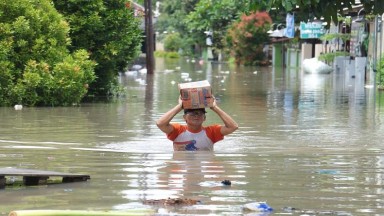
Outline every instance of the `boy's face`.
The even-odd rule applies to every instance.
[[[200,110],[193,110],[195,111],[190,111],[185,114],[184,117],[184,118],[188,125],[189,124],[196,125],[194,126],[200,125],[204,122],[206,117],[204,112]]]

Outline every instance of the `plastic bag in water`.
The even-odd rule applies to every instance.
[[[266,212],[271,212],[273,211],[273,207],[272,209],[266,202],[252,202],[254,203],[249,203],[244,205],[244,209],[251,211]]]

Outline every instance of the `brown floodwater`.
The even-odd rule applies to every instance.
[[[219,64],[192,62],[184,59],[169,61],[157,58],[155,75],[147,76],[139,72],[120,73],[119,80],[128,95],[112,102],[85,103],[77,107],[25,107],[17,112],[11,107],[0,107],[0,167],[25,168],[87,174],[91,175],[91,180],[84,182],[28,187],[10,187],[0,190],[0,215],[6,215],[13,210],[55,209],[88,210],[112,210],[121,211],[140,208],[152,209],[159,215],[317,215],[325,214],[342,215],[384,215],[384,122],[384,95],[369,86],[365,86],[358,76],[352,78],[334,72],[330,74],[304,74],[298,69],[241,67]],[[220,106],[239,123],[240,129],[216,144],[214,152],[173,152],[172,144],[155,125],[155,120],[177,103],[178,91],[177,82],[209,80]],[[170,197],[195,199],[200,201],[198,205],[172,207],[145,205],[144,200],[165,199]],[[274,209],[271,213],[249,212],[243,209],[244,204],[264,201]],[[219,123],[220,119],[208,109],[206,124]],[[230,180],[232,184],[228,186],[221,184],[222,180]],[[175,117],[175,121],[182,122],[182,113]]]

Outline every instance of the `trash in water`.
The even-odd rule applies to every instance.
[[[222,184],[227,186],[231,185],[231,181],[229,180],[224,180],[220,182],[222,183]]]
[[[294,212],[300,210],[298,208],[287,206],[288,207],[283,207],[282,210],[286,212]]]
[[[340,171],[336,170],[331,170],[321,169],[323,170],[318,170],[317,173],[322,174],[326,174],[333,175],[340,174]]]
[[[254,202],[252,203],[248,203],[243,206],[244,209],[247,210],[251,211],[266,212],[272,212],[273,210],[273,208],[269,206],[266,202]]]

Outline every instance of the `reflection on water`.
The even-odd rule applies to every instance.
[[[6,215],[9,211],[17,209],[125,210],[135,208],[153,208],[161,214],[196,215],[268,215],[244,212],[242,206],[247,203],[266,201],[274,210],[273,214],[302,215],[306,213],[344,215],[379,215],[384,212],[383,185],[384,160],[382,138],[383,130],[384,94],[365,87],[359,75],[353,78],[346,74],[304,74],[298,69],[236,67],[225,64],[201,64],[178,60],[167,61],[157,58],[155,75],[151,76],[137,72],[122,73],[118,79],[127,89],[127,97],[112,103],[83,104],[79,107],[51,108],[25,108],[18,112],[11,108],[0,108],[0,166],[37,169],[90,174],[91,180],[87,182],[0,190],[0,215]],[[173,152],[172,144],[154,124],[155,120],[177,103],[178,92],[177,83],[190,80],[194,81],[206,79],[211,83],[214,93],[220,104],[240,125],[240,129],[215,145],[215,152]],[[192,206],[172,207],[143,205],[143,201],[178,197],[200,200],[201,204]],[[206,124],[217,123],[221,120],[208,110]],[[228,186],[221,184],[222,180],[230,180],[232,184]],[[180,113],[174,120],[178,122],[184,122]]]

